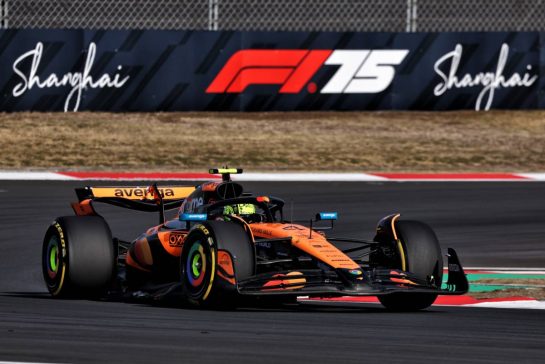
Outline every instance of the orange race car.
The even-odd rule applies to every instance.
[[[146,297],[154,299],[175,298],[202,307],[233,307],[240,304],[267,302],[297,302],[297,296],[321,297],[344,296],[377,296],[385,307],[392,310],[419,310],[429,307],[439,295],[459,295],[468,291],[468,283],[455,251],[448,248],[448,281],[442,290],[443,262],[440,246],[432,229],[422,222],[402,220],[398,213],[380,219],[373,240],[346,239],[325,234],[332,229],[337,216],[336,212],[319,212],[304,224],[286,220],[283,211],[284,201],[278,198],[245,193],[241,185],[231,180],[230,174],[243,172],[239,169],[214,169],[210,173],[222,175],[222,181],[207,182],[195,187],[180,186],[148,187],[88,187],[75,189],[80,202],[71,204],[77,216],[58,217],[46,232],[43,244],[43,274],[49,292],[55,297]],[[126,208],[160,213],[160,224],[147,230],[130,243],[113,238],[107,222],[97,214],[93,206],[97,201]],[[178,209],[175,219],[165,221],[165,210]],[[340,250],[336,243],[353,244],[351,248]]]

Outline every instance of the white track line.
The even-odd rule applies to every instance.
[[[534,309],[545,310],[545,301],[540,301],[535,300],[531,301],[514,301],[492,302],[486,302],[473,304],[469,304],[461,306],[455,306],[458,307],[472,307],[487,308],[522,309]]]
[[[545,173],[517,173],[517,175],[523,177],[531,179],[537,181],[545,181]]]
[[[238,181],[282,181],[286,182],[295,181],[305,181],[314,182],[312,181],[320,182],[327,181],[331,182],[336,181],[344,181],[348,182],[355,181],[388,181],[388,178],[362,173],[246,173],[239,175],[233,175],[231,179]]]
[[[0,180],[77,180],[77,178],[67,176],[52,172],[18,172],[4,171],[0,171]]]
[[[28,362],[10,361],[0,361],[0,364],[55,364],[53,363],[35,362]]]
[[[537,268],[515,267],[464,267],[464,271],[481,271],[489,273],[508,274],[541,274],[545,275],[545,268]]]

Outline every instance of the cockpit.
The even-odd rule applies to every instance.
[[[283,219],[282,212],[284,201],[276,198],[264,196],[255,196],[250,193],[244,193],[242,185],[229,180],[220,182],[209,182],[196,187],[194,192],[189,195],[180,207],[179,212],[179,216],[186,214],[207,214],[207,219],[228,221],[234,217],[241,218],[248,223],[267,222],[281,221]]]

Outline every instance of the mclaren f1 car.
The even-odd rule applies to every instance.
[[[117,294],[126,297],[144,295],[158,299],[174,294],[186,303],[201,307],[234,307],[245,302],[297,302],[297,297],[376,296],[387,309],[408,311],[424,309],[432,305],[438,295],[459,295],[468,291],[468,282],[455,251],[448,248],[448,279],[443,286],[443,259],[437,237],[429,226],[421,222],[401,219],[399,213],[384,217],[379,221],[372,240],[342,238],[332,234],[337,212],[319,212],[304,222],[288,221],[283,212],[284,201],[279,198],[244,192],[242,185],[232,180],[230,174],[243,173],[241,169],[216,169],[209,171],[223,178],[196,186],[106,187],[87,187],[75,189],[79,201],[72,204],[75,216],[58,217],[48,228],[43,243],[42,258],[43,274],[47,288],[53,297],[82,297],[99,298]],[[95,203],[104,203],[124,208],[159,213],[160,224],[146,229],[132,241],[123,241],[113,236],[108,223],[95,210]],[[167,210],[176,210],[174,219],[164,219]]]

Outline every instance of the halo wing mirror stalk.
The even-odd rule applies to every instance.
[[[334,221],[338,219],[338,213],[336,212],[320,212],[316,214],[315,219],[311,219],[310,222],[310,233],[309,238],[312,238],[313,227],[313,223],[315,222],[322,221],[331,221],[331,226],[327,227],[321,227],[316,229],[319,230],[328,230],[333,229],[334,225]]]

